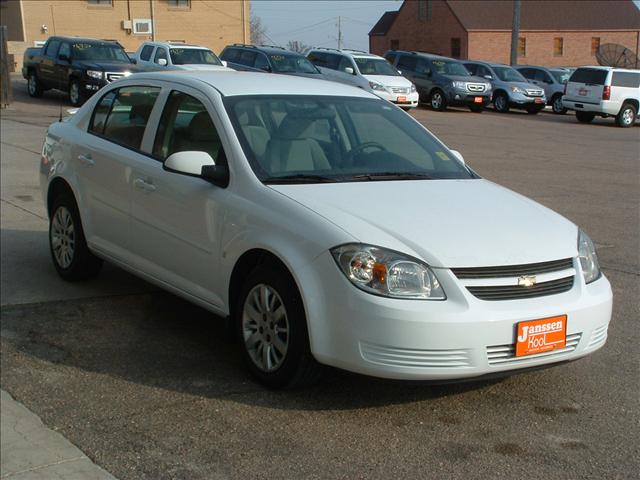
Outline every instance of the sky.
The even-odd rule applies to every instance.
[[[344,0],[340,1],[316,0],[251,0],[251,15],[260,17],[267,30],[267,37],[270,43],[285,46],[289,40],[298,41],[310,46],[318,46],[336,48],[338,35],[338,17],[340,17],[343,35],[343,48],[349,48],[368,51],[368,33],[384,12],[390,10],[398,10],[402,3],[402,0]]]
[[[386,10],[399,10],[402,0],[348,0],[336,1],[314,0],[251,0],[252,15],[260,17],[267,30],[269,43],[285,46],[289,40],[298,41],[310,46],[337,47],[338,16],[340,16],[343,34],[343,48],[350,48],[368,51],[368,32]],[[633,1],[640,9],[640,0]]]

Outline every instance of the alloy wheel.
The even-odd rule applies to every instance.
[[[70,90],[69,95],[71,103],[75,105],[78,103],[80,94],[79,90],[79,86],[77,82],[73,82],[70,87]]]
[[[634,112],[632,108],[628,107],[623,111],[622,116],[622,122],[626,125],[631,125],[633,122],[635,118]]]
[[[506,108],[506,99],[504,95],[498,95],[495,101],[495,105],[496,109],[500,112],[503,112]]]
[[[75,244],[76,238],[72,215],[66,207],[60,206],[54,214],[50,231],[52,248],[55,260],[61,268],[66,269],[70,266],[73,261],[75,252]]]
[[[289,345],[289,322],[284,304],[278,293],[271,286],[264,284],[258,284],[250,291],[245,300],[242,315],[242,333],[246,350],[253,363],[263,372],[272,372],[278,369],[285,360]]]
[[[432,96],[431,101],[431,105],[434,109],[438,110],[437,109],[441,108],[442,102],[442,97],[440,93],[439,92],[435,92]]]
[[[553,103],[553,108],[554,112],[558,113],[562,111],[564,108],[562,101],[562,97],[561,96],[557,96]]]
[[[37,88],[35,75],[30,75],[28,79],[28,90],[30,95],[35,95]]]

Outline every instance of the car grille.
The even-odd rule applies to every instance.
[[[438,350],[406,349],[368,343],[364,342],[360,342],[360,349],[362,357],[366,360],[370,362],[382,365],[401,367],[440,368],[462,368],[471,366],[469,351],[465,349],[447,350]]]
[[[485,85],[481,84],[477,84],[469,83],[467,85],[467,89],[472,92],[484,92],[485,90]]]
[[[540,97],[544,95],[544,91],[543,90],[533,89],[527,89],[526,92],[527,96],[536,97]]]
[[[453,268],[452,271],[472,295],[482,300],[512,300],[538,297],[557,294],[569,291],[573,287],[575,272],[572,258],[529,264],[492,267],[466,268]],[[531,281],[528,285],[520,280]]]
[[[121,78],[124,77],[124,73],[120,72],[107,72],[105,75],[108,82],[112,82]]]
[[[405,94],[410,93],[410,88],[404,87],[391,87],[391,88],[392,93],[399,94]]]
[[[564,348],[527,356],[515,357],[515,345],[513,344],[490,346],[486,347],[487,358],[489,365],[505,365],[521,363],[528,360],[546,357],[558,356],[575,351],[580,341],[582,334],[578,333],[566,336],[566,344]]]

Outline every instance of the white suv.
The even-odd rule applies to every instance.
[[[356,86],[372,92],[382,98],[396,104],[406,110],[417,106],[419,97],[414,84],[402,76],[400,72],[383,57],[359,51],[344,49],[340,50],[327,48],[315,48],[308,51],[307,58],[315,64],[326,77],[331,80]]]
[[[616,123],[621,127],[629,127],[633,125],[638,115],[640,103],[640,70],[633,70],[599,66],[579,67],[568,80],[563,98],[563,104],[565,108],[576,111],[576,118],[583,123],[589,123],[597,116],[607,117],[611,116],[616,117]]]
[[[138,66],[143,70],[151,71],[156,70],[233,70],[226,67],[226,62],[220,60],[214,52],[205,47],[180,43],[164,42],[144,42],[138,49],[132,58]]]

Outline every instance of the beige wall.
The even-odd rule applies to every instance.
[[[124,19],[151,19],[151,1],[153,1],[156,40],[182,40],[188,43],[206,46],[218,53],[229,43],[249,42],[249,0],[192,0],[190,8],[171,8],[167,0],[113,0],[112,6],[92,6],[85,0],[21,0],[26,37],[24,43],[13,42],[9,45],[10,53],[15,53],[17,62],[21,63],[23,49],[32,45],[38,40],[44,40],[53,35],[85,36],[94,38],[111,39],[119,41],[127,51],[135,51],[142,42],[151,39],[151,35],[135,35],[122,29],[120,24]],[[47,25],[47,31],[43,32],[42,25]],[[17,5],[20,0],[9,0]]]
[[[619,32],[528,32],[520,32],[520,37],[526,38],[526,55],[518,58],[518,64],[530,64],[550,66],[566,66],[597,65],[596,55],[591,55],[591,37],[599,37],[601,45],[607,43],[619,43],[637,53],[639,32],[635,31]],[[511,32],[475,32],[471,31],[469,35],[469,59],[492,61],[509,64],[510,59],[510,52]],[[554,37],[562,37],[564,46],[563,56],[554,56]]]

